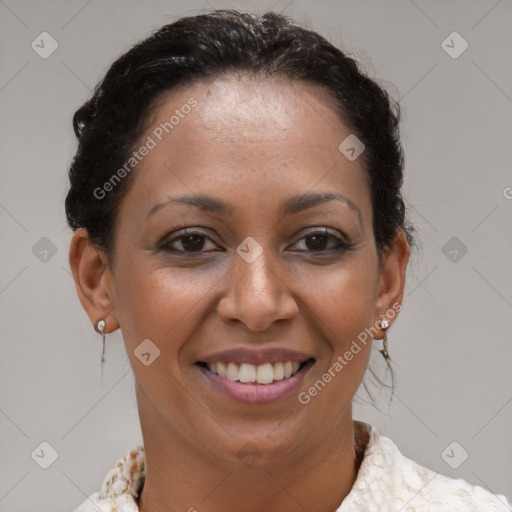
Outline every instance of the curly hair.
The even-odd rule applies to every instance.
[[[357,62],[314,31],[298,26],[285,16],[270,11],[260,16],[231,10],[216,10],[211,13],[181,18],[161,28],[137,44],[115,61],[95,88],[91,98],[76,111],[73,118],[74,131],[78,140],[78,147],[69,170],[70,187],[65,202],[68,225],[74,230],[85,227],[93,243],[105,251],[111,263],[115,241],[116,217],[120,203],[128,190],[134,173],[129,173],[105,197],[95,194],[129,158],[144,129],[152,108],[160,95],[176,88],[230,74],[242,73],[265,77],[275,77],[319,86],[343,121],[365,146],[363,158],[370,188],[373,216],[373,229],[379,260],[394,241],[399,227],[403,230],[411,247],[415,245],[414,228],[406,219],[406,210],[402,195],[404,157],[399,135],[400,108],[398,103],[390,98],[385,89],[364,73]]]
[[[399,105],[391,100],[385,90],[361,71],[358,63],[318,34],[296,25],[282,15],[271,12],[258,16],[231,10],[217,10],[208,14],[186,17],[164,26],[136,45],[114,62],[87,102],[76,111],[73,118],[73,127],[78,140],[78,148],[69,169],[70,188],[64,203],[68,224],[73,229],[86,228],[92,241],[111,255],[114,243],[116,216],[120,202],[126,193],[133,178],[131,173],[104,198],[99,198],[92,192],[103,185],[127,160],[143,130],[151,105],[160,94],[178,87],[232,72],[245,72],[266,76],[276,76],[317,85],[323,88],[337,107],[344,122],[365,145],[364,160],[369,179],[373,211],[373,229],[379,256],[393,243],[397,228],[404,229],[410,246],[414,245],[413,226],[406,221],[401,189],[403,181],[403,152],[399,138]]]

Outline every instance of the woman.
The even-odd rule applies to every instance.
[[[401,308],[413,229],[407,222],[401,193],[403,157],[398,131],[398,112],[383,89],[359,71],[357,64],[317,34],[294,25],[273,12],[257,17],[232,11],[216,11],[210,14],[179,19],[138,44],[114,63],[89,101],[74,114],[74,129],[80,143],[71,167],[66,209],[69,225],[74,229],[69,258],[79,297],[95,329],[104,336],[120,327],[135,378],[137,400],[144,444],[126,453],[105,478],[101,490],[83,502],[77,511],[252,511],[464,510],[507,511],[506,498],[465,482],[434,473],[401,455],[396,446],[369,424],[353,420],[351,402],[366,371],[373,339],[383,340],[382,354],[388,363],[386,331],[396,319]]]

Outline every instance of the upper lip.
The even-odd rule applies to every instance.
[[[278,362],[285,362],[289,361],[302,363],[314,357],[305,353],[282,348],[273,348],[251,349],[242,347],[214,353],[201,358],[198,362],[210,363],[223,362],[232,362],[238,364],[244,364],[242,363],[257,365],[268,363],[274,364]]]

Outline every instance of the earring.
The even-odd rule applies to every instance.
[[[97,329],[102,335],[102,351],[101,362],[102,366],[105,360],[104,356],[105,348],[105,340],[106,336],[104,330],[106,325],[104,320],[100,320],[97,324]]]
[[[386,318],[382,318],[380,327],[385,333],[383,340],[383,347],[384,348],[379,351],[383,354],[383,356],[386,360],[390,360],[390,356],[388,352],[388,344],[387,333],[385,332],[390,326],[389,322]]]

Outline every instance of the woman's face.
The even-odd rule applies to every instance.
[[[155,107],[137,149],[145,144],[148,149],[140,151],[130,190],[122,201],[118,215],[113,266],[106,269],[102,285],[105,292],[102,306],[112,310],[107,319],[107,331],[120,326],[134,373],[142,425],[153,434],[170,433],[203,454],[236,466],[249,452],[268,464],[294,453],[305,453],[337,426],[351,420],[351,401],[364,375],[371,349],[371,338],[362,344],[361,333],[373,326],[402,296],[408,250],[402,231],[396,246],[379,269],[372,225],[372,203],[362,159],[349,160],[337,147],[351,132],[324,99],[322,90],[309,85],[275,80],[224,78],[208,83],[201,83],[166,94]],[[89,310],[92,319],[102,318],[100,310]]]

